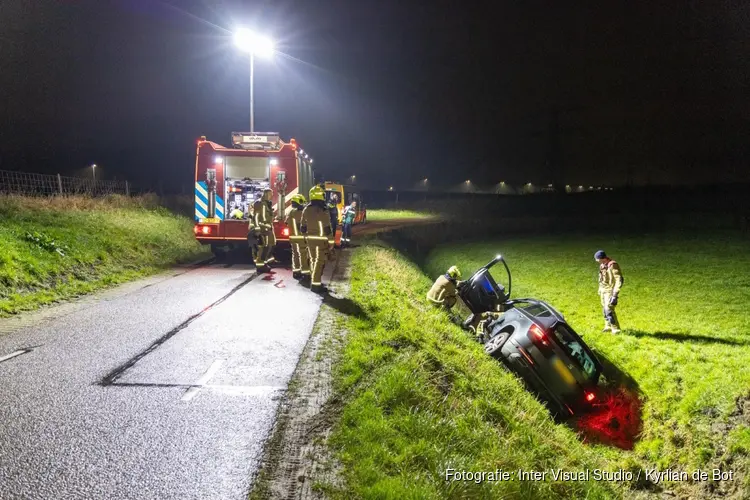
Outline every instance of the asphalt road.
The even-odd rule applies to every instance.
[[[249,264],[211,265],[133,283],[82,302],[26,316],[18,324],[0,323],[0,367],[0,499],[25,498],[241,499],[248,493],[279,403],[316,319],[321,299],[292,280],[290,270],[276,269],[274,275],[257,277]]]

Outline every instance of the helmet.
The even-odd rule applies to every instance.
[[[273,197],[273,192],[271,189],[267,188],[263,190],[262,200],[265,201],[271,201]]]
[[[291,199],[292,202],[297,204],[302,205],[306,204],[306,200],[303,194],[295,194]]]
[[[309,195],[310,201],[314,201],[316,200],[321,201],[325,201],[325,193],[324,189],[319,186],[313,186],[310,190]]]
[[[607,257],[605,252],[603,250],[599,250],[594,254],[595,260],[603,259]]]
[[[452,278],[456,279],[460,279],[461,277],[461,273],[457,266],[454,265],[449,268],[447,274]]]

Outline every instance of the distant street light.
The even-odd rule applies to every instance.
[[[234,35],[234,41],[236,46],[241,50],[250,54],[250,132],[254,134],[254,64],[255,56],[257,55],[263,58],[271,58],[275,50],[273,41],[246,28],[239,28]]]
[[[97,166],[96,164],[92,164],[92,170],[93,180],[95,181],[96,179],[95,174],[95,170]]]
[[[389,191],[393,191],[393,186],[390,186],[389,189]]]

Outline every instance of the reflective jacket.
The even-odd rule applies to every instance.
[[[620,267],[616,261],[610,259],[600,264],[599,273],[599,293],[607,292],[617,296],[623,284],[623,279]]]
[[[307,236],[308,241],[320,240],[324,240],[333,246],[334,242],[334,237],[329,213],[324,203],[320,202],[316,200],[307,205],[302,212],[300,227],[301,233]]]
[[[353,223],[355,218],[356,218],[356,209],[351,207],[351,205],[346,207],[345,207],[343,211],[343,224],[351,224]]]
[[[266,229],[272,228],[273,216],[273,211],[271,202],[269,201],[258,200],[253,204],[254,212],[254,221],[257,228]]]
[[[451,307],[455,304],[457,296],[457,289],[455,280],[451,279],[446,275],[441,275],[435,282],[427,295],[427,299],[431,302],[438,305],[444,305]]]
[[[292,208],[286,218],[285,223],[290,231],[290,237],[298,237],[302,235],[300,230],[303,211],[304,207],[297,205],[293,204]]]

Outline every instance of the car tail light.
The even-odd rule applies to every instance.
[[[546,346],[550,345],[546,334],[540,327],[533,323],[529,330],[530,336],[532,340],[536,343]]]
[[[594,392],[592,391],[586,391],[585,394],[585,400],[588,402],[593,402],[596,398],[596,396]]]
[[[283,228],[282,233],[283,236],[287,236],[288,237],[290,233],[290,231],[288,227],[284,227],[286,228]]]

